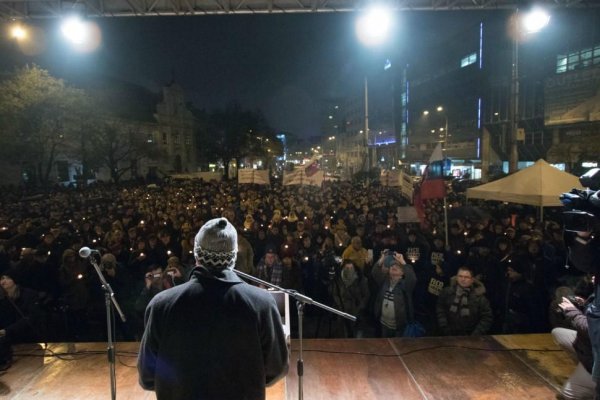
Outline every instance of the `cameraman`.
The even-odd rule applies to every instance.
[[[561,390],[561,395],[566,399],[593,399],[596,385],[591,376],[593,361],[592,349],[588,329],[588,322],[586,317],[583,312],[587,304],[586,300],[582,297],[576,296],[569,296],[567,297],[562,297],[562,301],[558,305],[559,310],[562,312],[566,320],[570,324],[571,329],[559,327],[552,329],[552,335],[554,340],[558,344],[577,362],[576,368],[566,381]],[[585,297],[590,294],[587,290],[586,293],[579,293]],[[593,297],[589,297],[588,301],[592,300]]]
[[[594,168],[579,178],[581,185],[590,189],[584,190],[573,189],[570,193],[561,194],[561,201],[572,212],[564,213],[565,225],[565,242],[568,248],[569,259],[578,270],[594,275],[594,298],[587,307],[585,311],[592,348],[594,361],[592,371],[592,377],[596,385],[595,398],[600,399],[600,345],[600,244],[597,239],[599,222],[597,214],[600,204],[599,192],[600,186],[600,169]]]
[[[593,299],[587,307],[585,313],[587,320],[590,341],[592,346],[593,358],[592,378],[596,384],[595,398],[600,400],[600,385],[597,384],[600,380],[600,289],[598,285],[600,277],[600,246],[591,231],[580,231],[573,236],[569,245],[569,258],[573,265],[584,272],[593,274],[595,282],[594,287],[595,295]]]

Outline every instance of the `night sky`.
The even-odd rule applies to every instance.
[[[354,32],[356,14],[344,13],[164,17],[116,18],[94,19],[102,33],[101,46],[93,53],[79,54],[70,49],[58,33],[59,19],[29,21],[42,29],[45,45],[40,54],[33,56],[24,55],[14,43],[4,38],[0,41],[0,72],[33,62],[50,71],[53,75],[69,80],[103,77],[109,77],[136,83],[156,92],[173,78],[184,88],[187,97],[196,107],[210,110],[237,100],[245,108],[262,110],[273,128],[305,136],[318,134],[323,101],[344,96],[362,96],[363,77],[368,74],[373,92],[369,100],[376,103],[378,84],[382,86],[383,65],[387,57],[397,63],[408,54],[415,59],[425,47],[486,18],[506,18],[506,12],[443,12],[399,13],[396,17],[396,29],[387,45],[378,49],[367,49],[359,43]]]

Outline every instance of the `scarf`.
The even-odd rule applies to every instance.
[[[349,271],[343,270],[341,273],[341,277],[342,281],[346,287],[350,286],[354,283],[358,276],[356,272],[354,271]]]
[[[258,277],[274,285],[281,286],[283,279],[283,267],[281,263],[277,262],[273,264],[270,268],[263,262],[257,266]]]
[[[450,307],[450,312],[456,313],[460,310],[460,317],[466,317],[470,315],[470,312],[468,303],[468,299],[471,289],[472,288],[464,288],[457,286],[456,293],[452,304]]]

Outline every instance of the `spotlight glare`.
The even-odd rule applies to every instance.
[[[523,27],[527,33],[535,33],[539,31],[549,24],[550,16],[544,9],[536,8],[531,11],[525,15],[522,21]]]
[[[16,25],[12,27],[11,32],[11,37],[17,40],[22,40],[26,38],[27,36],[27,31],[20,25]]]
[[[78,17],[70,17],[64,21],[61,27],[61,30],[66,39],[73,43],[78,45],[83,44],[86,40],[88,35],[88,31],[85,23],[81,21]]]
[[[392,16],[390,11],[382,7],[373,7],[367,11],[364,15],[358,18],[356,24],[356,32],[359,39],[362,43],[368,46],[375,46],[380,44],[388,38],[392,25]]]

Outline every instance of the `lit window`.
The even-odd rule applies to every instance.
[[[557,73],[561,73],[566,72],[567,66],[567,57],[564,55],[558,55],[557,58],[556,71]]]
[[[571,71],[589,67],[600,64],[600,45],[593,48],[589,47],[576,51],[572,52],[567,55],[557,55],[556,73],[563,73],[567,71]]]
[[[461,59],[461,68],[473,64],[477,62],[477,53],[474,52]]]

